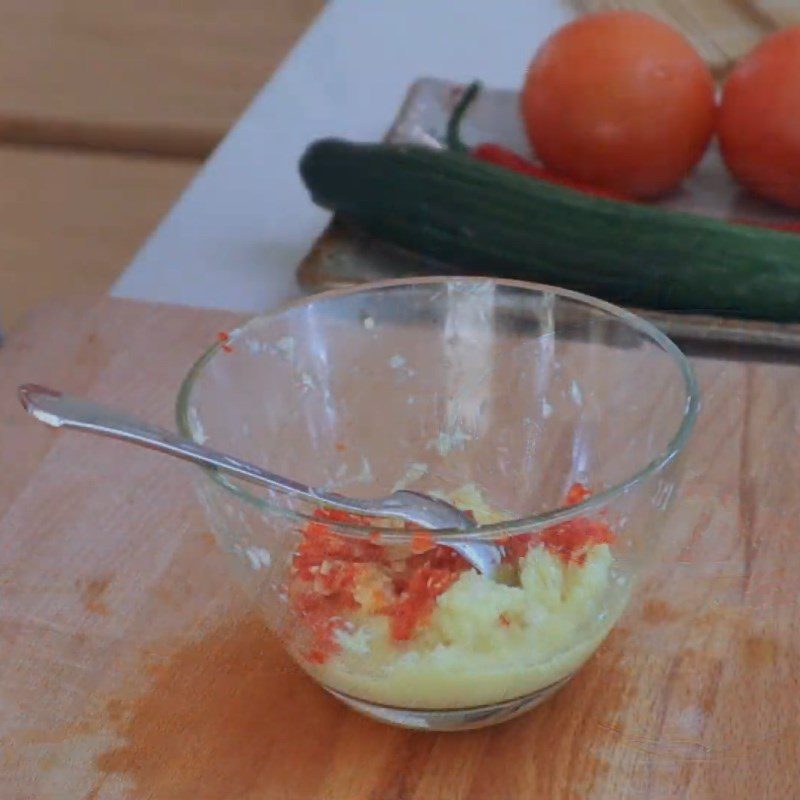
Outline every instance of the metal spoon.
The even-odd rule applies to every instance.
[[[427,529],[455,529],[466,531],[475,526],[470,517],[445,501],[417,492],[401,490],[380,498],[361,500],[313,488],[273,473],[237,458],[217,452],[165,429],[149,425],[127,415],[93,402],[63,394],[55,390],[32,384],[19,387],[19,398],[25,410],[40,421],[52,427],[80,430],[125,441],[217,469],[253,483],[281,491],[344,511],[371,516],[395,518],[411,522]],[[448,536],[438,543],[460,553],[479,573],[493,578],[503,556],[502,548],[488,543],[458,540]]]

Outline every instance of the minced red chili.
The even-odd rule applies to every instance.
[[[389,549],[377,543],[378,535],[374,530],[366,539],[349,538],[333,531],[328,523],[369,525],[369,518],[330,509],[318,509],[302,531],[300,545],[293,559],[289,590],[291,609],[312,642],[305,654],[309,661],[320,664],[340,649],[335,634],[346,627],[346,613],[358,610],[368,595],[371,604],[370,611],[388,617],[391,637],[397,642],[410,640],[435,610],[437,599],[471,566],[457,552],[436,543],[429,532],[416,532],[409,549],[399,554],[396,548]],[[511,563],[523,557],[532,546],[542,545],[568,563],[584,564],[589,546],[614,541],[613,533],[606,523],[584,517],[578,517],[534,533],[514,535],[505,541],[505,559]],[[573,506],[590,496],[589,490],[581,484],[574,484],[567,493],[567,503]],[[499,624],[507,626],[511,620],[502,617]]]
[[[217,337],[221,345],[221,349],[226,353],[233,353],[233,347],[230,343],[230,336],[226,331],[222,331],[218,333]]]

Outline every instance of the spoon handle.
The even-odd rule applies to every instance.
[[[297,495],[314,502],[329,501],[328,496],[314,490],[310,487],[270,472],[248,462],[220,453],[163,428],[150,425],[126,414],[94,402],[64,394],[55,390],[32,384],[19,387],[19,398],[25,410],[40,421],[52,427],[74,429],[121,440],[213,468],[263,486]]]
[[[168,430],[150,425],[128,415],[94,402],[64,394],[58,391],[33,384],[19,386],[19,398],[26,411],[40,421],[52,427],[72,429],[117,439],[206,466],[262,486],[289,493],[315,503],[321,503],[353,513],[398,518],[431,529],[470,529],[473,521],[465,514],[443,500],[409,491],[397,491],[387,497],[374,499],[357,499],[315,489],[231,456],[220,453]],[[503,550],[493,544],[452,540],[446,545],[458,552],[480,572],[492,576],[502,558]]]

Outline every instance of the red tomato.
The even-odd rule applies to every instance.
[[[743,185],[762,197],[800,210],[800,25],[776,33],[767,38],[738,63],[725,82],[719,120],[719,133],[721,149],[728,168]]]
[[[543,44],[530,65],[521,95],[521,111],[532,146],[546,166],[573,179],[641,198],[655,197],[675,188],[703,155],[713,132],[715,120],[715,87],[712,75],[698,54],[679,32],[643,13],[622,11],[586,15],[560,29]]]

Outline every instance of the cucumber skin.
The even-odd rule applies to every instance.
[[[300,173],[315,202],[352,221],[369,234],[457,267],[458,271],[496,274],[564,286],[619,303],[655,309],[743,317],[784,322],[800,320],[800,236],[632,203],[617,202],[543,182],[476,160],[468,155],[411,145],[363,144],[325,138],[310,145],[300,161]]]

